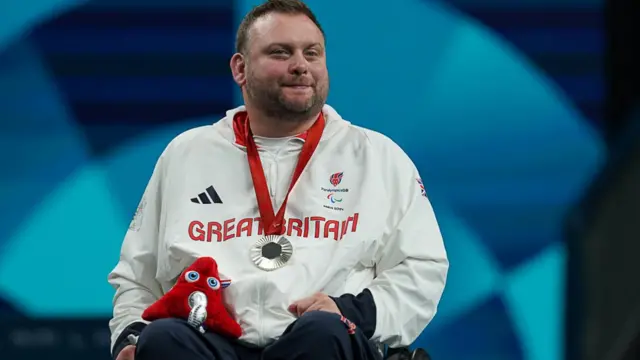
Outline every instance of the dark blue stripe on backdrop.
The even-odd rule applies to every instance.
[[[502,36],[528,57],[548,75],[571,98],[591,124],[599,128],[603,119],[604,76],[603,71],[604,27],[601,0],[552,1],[498,1],[445,0],[466,14],[476,19],[496,33]]]
[[[231,83],[228,75],[223,77],[200,76],[164,77],[117,77],[113,76],[105,77],[65,77],[58,80],[58,84],[67,90],[67,95],[71,97],[77,102],[109,102],[118,103],[151,102],[155,101],[162,102],[171,102],[206,103],[215,98],[222,99],[229,97],[226,93]]]
[[[234,7],[232,1],[218,2],[213,7],[210,1],[192,2],[183,8],[177,2],[168,8],[151,2],[145,5],[139,1],[115,3],[99,0],[55,19],[36,30],[31,38],[36,42],[59,89],[64,96],[71,110],[96,152],[105,151],[128,138],[153,129],[155,125],[220,114],[234,105],[234,85],[229,68],[229,59],[233,51],[234,33]],[[105,125],[118,130],[105,133]]]
[[[229,39],[230,33],[214,29],[204,32],[196,28],[183,28],[173,29],[159,28],[155,29],[147,28],[112,29],[96,28],[79,29],[66,29],[52,29],[44,33],[38,34],[38,45],[45,53],[78,55],[85,54],[93,54],[106,55],[114,53],[126,53],[135,54],[154,53],[159,55],[166,54],[200,54],[204,53],[221,56],[230,56],[234,44]]]
[[[66,14],[53,20],[47,25],[58,29],[97,28],[111,28],[115,27],[119,29],[136,28],[163,28],[168,30],[178,28],[197,28],[207,32],[214,28],[229,32],[235,24],[231,8],[191,9],[123,8],[94,9],[86,7]]]

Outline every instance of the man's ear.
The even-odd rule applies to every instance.
[[[239,53],[235,53],[232,57],[230,61],[230,66],[232,73],[233,78],[236,83],[240,86],[245,85],[246,81],[246,63],[243,55]]]

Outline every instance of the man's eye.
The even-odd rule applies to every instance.
[[[275,50],[274,50],[270,53],[275,54],[286,54],[286,51],[282,49],[277,49]]]

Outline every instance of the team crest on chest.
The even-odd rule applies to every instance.
[[[339,204],[343,202],[345,194],[350,190],[347,188],[338,188],[343,178],[344,172],[337,172],[329,175],[329,182],[332,187],[321,187],[321,190],[326,193],[323,207],[332,210],[342,211],[344,210]]]
[[[341,183],[344,172],[337,172],[339,173],[335,173],[330,176],[330,183],[335,187]]]

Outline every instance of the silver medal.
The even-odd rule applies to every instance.
[[[293,247],[290,241],[286,237],[279,235],[267,235],[254,244],[250,252],[251,259],[258,268],[266,271],[270,271],[278,269],[284,266],[291,258],[293,251]]]

